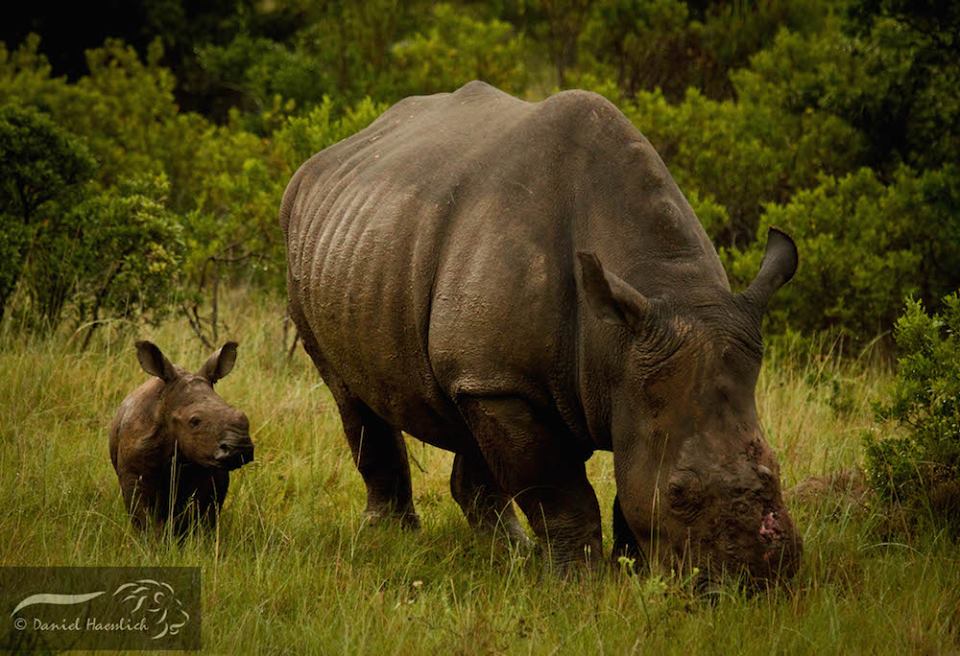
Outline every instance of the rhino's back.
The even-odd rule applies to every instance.
[[[576,286],[573,274],[574,251],[593,248],[593,235],[634,256],[642,246],[657,252],[656,233],[632,248],[597,221],[630,222],[620,195],[626,192],[623,171],[637,160],[635,145],[650,146],[614,107],[596,95],[569,91],[536,104],[518,100],[481,83],[472,83],[452,94],[411,98],[398,103],[365,130],[313,157],[291,179],[280,212],[287,238],[289,293],[321,351],[328,371],[389,422],[443,447],[446,439],[467,439],[467,431],[452,400],[459,394],[518,394],[548,410],[557,410],[565,423],[579,433],[583,422],[576,409]],[[646,195],[645,204],[659,194],[684,202],[676,187]],[[700,243],[702,231],[693,216],[694,229],[679,242]],[[657,177],[672,181],[656,154]],[[596,199],[597,187],[610,199]],[[678,236],[667,235],[673,249]]]
[[[118,474],[125,471],[143,471],[149,466],[164,466],[158,459],[156,463],[151,462],[162,449],[158,448],[156,439],[159,423],[157,414],[158,404],[162,382],[157,378],[150,378],[125,397],[118,409],[109,427],[109,449],[112,463]]]

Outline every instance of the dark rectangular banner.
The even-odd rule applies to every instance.
[[[131,567],[0,567],[0,648],[17,652],[40,650],[199,650],[201,646],[201,581],[199,568]]]

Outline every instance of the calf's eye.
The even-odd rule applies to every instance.
[[[192,428],[196,428],[200,426],[202,422],[200,418],[196,416],[194,416],[189,419],[189,424]]]

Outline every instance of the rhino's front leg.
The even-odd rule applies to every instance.
[[[125,506],[132,524],[135,529],[142,531],[152,528],[156,534],[161,534],[166,514],[158,490],[159,484],[151,478],[142,476],[135,472],[121,472],[118,477]]]
[[[196,525],[210,531],[215,529],[229,486],[229,472],[203,468],[194,468],[182,472],[178,484],[174,515],[176,519],[175,532],[178,536],[186,536]]]
[[[515,499],[555,564],[562,567],[578,562],[596,562],[602,557],[601,524],[599,507],[595,493],[587,478],[583,460],[575,452],[566,435],[556,434],[536,419],[537,413],[524,399],[513,397],[461,397],[458,403],[493,475],[502,488]]]
[[[455,457],[451,474],[450,484],[452,495],[460,506],[469,524],[478,531],[493,533],[503,532],[510,541],[516,544],[525,545],[530,542],[514,511],[511,497],[503,491],[500,485],[494,478],[482,455],[478,451],[469,453],[458,453]]]
[[[638,540],[627,523],[619,503],[619,498],[615,496],[612,510],[614,543],[612,553],[612,560],[616,565],[621,557],[632,559],[637,567],[644,567],[646,563],[644,552]]]

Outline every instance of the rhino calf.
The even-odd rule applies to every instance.
[[[172,518],[175,534],[182,535],[197,523],[210,527],[214,526],[228,490],[229,472],[253,460],[254,447],[249,435],[249,423],[245,414],[226,403],[212,387],[233,369],[237,355],[237,342],[228,342],[212,354],[197,373],[192,373],[170,362],[156,345],[146,340],[136,343],[138,360],[145,372],[154,376],[125,397],[110,427],[109,440],[111,460],[118,477],[125,504],[134,526],[144,530],[150,523],[159,530]]]

